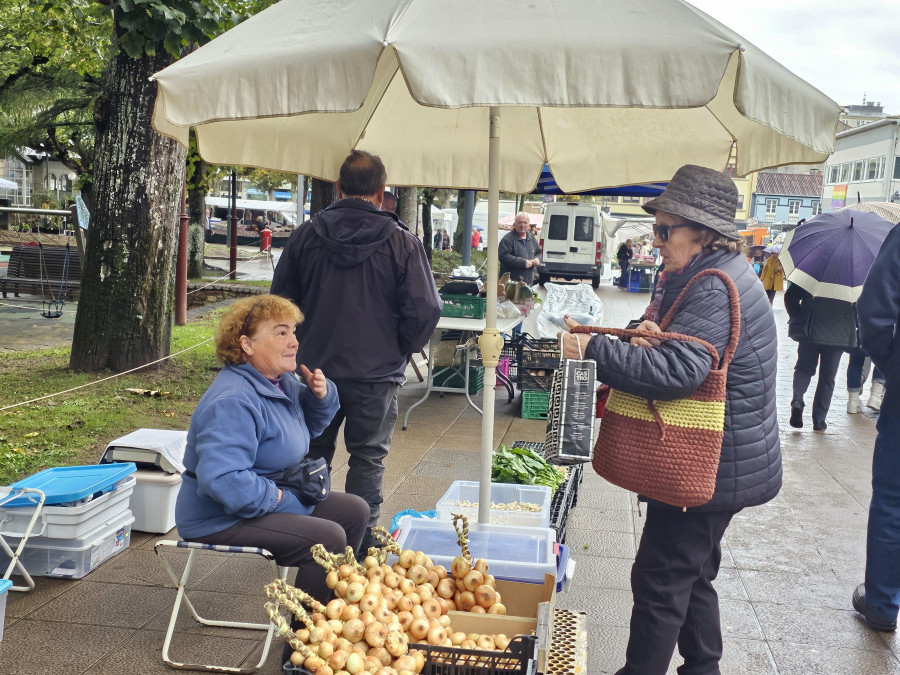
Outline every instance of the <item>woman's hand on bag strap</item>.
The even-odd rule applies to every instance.
[[[650,337],[632,337],[630,343],[634,345],[647,349],[658,346],[661,342],[660,340]],[[644,320],[636,328],[636,330],[644,331],[650,333],[663,333],[662,329],[654,321]]]
[[[574,334],[568,334],[560,332],[558,336],[560,340],[562,348],[562,357],[565,359],[583,359],[588,345],[593,338],[593,335],[584,333]],[[581,325],[568,315],[564,315],[564,322],[571,332],[576,327]]]

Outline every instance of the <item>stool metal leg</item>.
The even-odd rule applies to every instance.
[[[167,572],[177,589],[176,596],[163,644],[162,659],[170,668],[197,671],[251,674],[259,670],[265,662],[272,644],[275,627],[273,623],[255,623],[210,619],[201,616],[187,595],[186,588],[195,560],[196,555],[200,548],[191,548],[183,571],[180,578],[175,573],[169,562],[160,553],[160,546],[177,546],[178,542],[164,540],[157,543],[154,547]],[[195,664],[176,661],[170,657],[170,648],[178,617],[182,604],[186,605],[195,621],[204,625],[240,629],[265,630],[266,634],[259,662],[252,666],[240,667],[219,666],[208,664]],[[286,579],[289,567],[279,567],[271,554],[267,551],[258,548],[259,554],[270,562],[273,572],[273,578]]]

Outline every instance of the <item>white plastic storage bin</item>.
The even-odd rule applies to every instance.
[[[133,529],[140,531],[154,533],[166,533],[175,527],[175,503],[182,481],[181,475],[155,470],[138,469],[135,473],[136,485],[131,500],[131,509],[135,518]]]
[[[487,559],[490,574],[497,578],[519,581],[543,583],[545,573],[556,576],[555,531],[549,528],[522,527],[476,523],[469,523],[469,551],[473,557]],[[452,522],[414,518],[403,516],[399,525],[401,532],[397,542],[401,548],[424,552],[430,556],[434,563],[442,565],[449,569],[453,558],[461,554],[457,533]]]
[[[547,486],[532,486],[502,483],[490,483],[490,501],[492,505],[490,512],[490,524],[548,528],[550,524],[550,508],[552,497],[552,489]],[[477,522],[480,483],[471,481],[455,481],[437,504],[437,519],[445,521],[451,520],[453,514],[461,514],[467,516],[470,522]],[[503,507],[507,505],[512,506],[518,504],[532,505],[537,509],[533,511],[512,510]],[[470,506],[460,506],[460,502],[470,504]]]
[[[128,547],[134,518],[130,510],[126,510],[114,521],[80,538],[56,539],[45,537],[29,537],[19,560],[32,576],[40,576],[79,579],[87,574],[103,562]],[[5,568],[11,560],[0,550],[0,568]],[[14,551],[20,542],[17,538],[4,537],[9,545]]]
[[[11,581],[3,579],[0,579],[0,642],[2,642],[5,622],[5,614],[8,594],[9,590],[12,585]]]
[[[135,487],[135,478],[133,474],[118,482],[114,489],[77,506],[43,506],[30,536],[61,539],[76,539],[109,525],[129,509],[130,499]],[[21,538],[32,517],[35,507],[0,507],[0,533],[4,538],[15,537]]]

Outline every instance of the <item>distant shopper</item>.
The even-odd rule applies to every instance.
[[[443,250],[448,250],[452,249],[450,236],[446,228],[441,228],[442,242],[442,246]]]
[[[846,375],[848,394],[847,413],[856,414],[860,412],[861,404],[860,398],[863,386],[868,376],[871,367],[873,371],[869,396],[866,406],[875,410],[879,410],[883,399],[885,377],[876,365],[872,368],[871,360],[860,347],[850,351]]]
[[[540,247],[535,237],[530,231],[530,219],[528,214],[521,212],[516,215],[513,230],[505,235],[500,241],[498,248],[498,253],[500,265],[500,276],[508,272],[511,280],[524,282],[529,286],[533,284],[535,271],[540,264]]]
[[[877,431],[872,466],[872,496],[868,518],[865,582],[857,586],[852,597],[852,605],[864,618],[870,629],[886,632],[895,632],[900,608],[900,345],[896,338],[900,325],[900,227],[894,227],[883,244],[868,274],[857,307],[861,347],[885,375],[885,393],[876,427]]]
[[[472,229],[471,244],[471,250],[477,250],[480,248],[481,238],[480,232],[477,228],[473,227]]]
[[[790,284],[784,296],[784,304],[789,316],[789,337],[798,342],[797,359],[794,371],[790,421],[791,427],[803,428],[804,395],[818,368],[818,382],[813,402],[812,417],[814,430],[823,431],[827,428],[826,417],[829,410],[840,360],[843,352],[857,347],[855,316],[855,306],[849,302],[828,298],[814,296],[796,284]]]
[[[627,239],[619,248],[616,255],[620,269],[620,280],[619,285],[622,287],[627,287],[627,274],[630,262],[634,255],[633,246],[633,242],[631,239]]]
[[[784,276],[784,270],[779,259],[778,254],[772,254],[765,263],[760,276],[771,307],[777,292],[783,290]]]

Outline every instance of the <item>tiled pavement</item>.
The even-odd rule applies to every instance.
[[[787,420],[795,347],[786,337],[786,316],[778,297],[775,308],[782,344],[779,366],[779,402],[785,470],[784,490],[772,503],[739,513],[726,533],[721,574],[716,583],[720,596],[725,647],[723,674],[900,674],[900,637],[870,632],[850,608],[850,591],[862,579],[875,414],[845,415],[845,394],[839,385],[824,433],[789,428]],[[0,673],[42,674],[71,673],[105,674],[171,672],[161,663],[160,650],[174,592],[151,548],[158,538],[134,532],[130,547],[78,582],[38,578],[35,592],[10,594],[6,615],[6,631],[0,647]],[[631,601],[628,574],[643,523],[632,496],[586,471],[577,506],[571,513],[567,537],[578,566],[571,590],[559,597],[559,606],[588,612],[589,674],[613,672],[623,663]],[[408,431],[396,431],[385,480],[384,525],[393,513],[406,508],[429,509],[454,479],[476,479],[481,420],[459,395],[434,396],[412,413]],[[266,581],[266,568],[249,561],[213,557],[204,559],[193,576],[198,599],[213,608],[263,618],[259,587]],[[253,633],[199,628],[183,616],[181,621],[188,633],[173,646],[179,657],[248,660],[258,653]],[[519,419],[518,399],[511,405],[498,395],[495,443],[543,439],[543,422]],[[605,304],[605,324],[619,325],[640,314],[648,297],[604,286],[598,291]],[[412,382],[401,391],[400,415],[420,396],[424,385]],[[277,648],[261,672],[279,673]],[[346,472],[346,454],[339,452],[342,463],[335,482],[340,487]],[[680,661],[676,654],[670,673]]]

